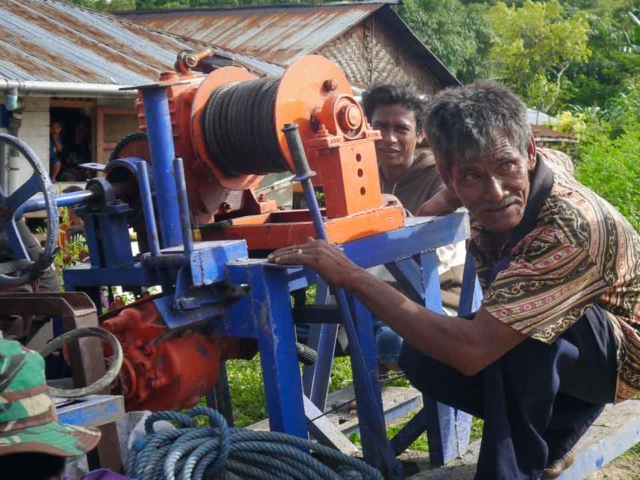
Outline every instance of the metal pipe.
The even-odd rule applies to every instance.
[[[178,195],[179,208],[180,214],[184,254],[190,257],[193,250],[193,240],[188,199],[187,190],[182,158],[176,157],[173,162],[175,177],[175,183]]]
[[[126,97],[133,98],[137,96],[137,90],[120,90],[123,88],[130,88],[130,86],[122,85],[59,82],[39,81],[27,81],[0,79],[0,93],[6,94],[12,89],[16,89],[19,95],[28,96],[69,96],[90,98],[105,97]]]
[[[156,222],[147,167],[147,161],[139,161],[136,167],[141,199],[145,222],[146,230],[151,256],[156,258],[160,253],[160,249]]]
[[[177,253],[175,254],[166,254],[154,256],[153,255],[149,256],[144,259],[145,266],[163,269],[170,269],[174,268],[176,269],[180,268],[185,265],[185,256],[181,253]],[[165,290],[163,287],[163,291],[168,291],[170,290]]]
[[[378,450],[375,454],[380,454],[384,459],[385,465],[389,467],[397,463],[386,434],[386,429],[382,406],[378,400],[379,396],[368,371],[357,331],[350,310],[344,290],[336,287],[334,293],[342,321],[347,334],[351,351],[351,359],[354,376],[357,400],[361,414],[371,422],[371,428],[374,439],[374,444]],[[302,184],[307,204],[311,214],[317,238],[328,241],[328,238],[311,179],[316,174],[309,167],[297,124],[291,123],[284,126],[283,130],[294,164],[296,175],[294,179]],[[396,478],[396,472],[387,472],[391,478]]]
[[[148,140],[151,157],[154,184],[159,214],[161,239],[163,248],[167,248],[182,245],[180,215],[176,185],[174,179],[173,161],[175,157],[175,153],[168,101],[165,88],[152,88],[142,89],[143,102],[147,127]]]
[[[57,206],[60,207],[75,205],[89,201],[96,197],[96,192],[89,190],[83,190],[64,194],[56,195]],[[25,213],[44,210],[46,209],[46,204],[43,197],[31,198],[26,202],[22,211]]]
[[[9,195],[10,193],[8,190],[8,157],[6,154],[5,144],[4,146],[3,142],[0,146],[0,187],[5,195]]]

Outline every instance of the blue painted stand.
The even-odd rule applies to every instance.
[[[436,312],[443,312],[435,249],[467,238],[466,215],[458,213],[446,218],[431,219],[421,218],[407,219],[407,226],[401,230],[344,245],[345,252],[354,261],[364,267],[384,264],[413,300]],[[459,456],[468,449],[471,424],[471,416],[425,397],[423,401],[424,407],[394,438],[392,442],[396,454],[403,453],[426,429],[429,441],[431,465],[441,465]],[[304,392],[321,411],[325,408],[338,326],[334,324],[312,325],[309,335],[309,345],[318,350],[318,361],[316,365],[304,368]],[[459,313],[464,314],[477,310],[481,299],[481,293],[471,258],[466,261]],[[369,313],[361,307],[362,322],[358,317],[363,347],[369,362],[370,373],[374,379],[377,369],[377,358]],[[321,283],[318,288],[316,302],[320,304],[327,304],[328,300],[326,285]],[[366,435],[363,430],[363,448]]]
[[[87,427],[95,427],[108,424],[120,419],[126,415],[124,405],[124,400],[122,396],[114,395],[93,395],[72,401],[70,404],[57,408],[58,422],[69,425]]]
[[[91,265],[64,270],[65,284],[68,290],[115,285],[130,287],[162,285],[164,295],[153,300],[169,328],[179,328],[207,320],[212,329],[223,335],[258,339],[271,429],[306,438],[308,434],[303,398],[305,393],[321,412],[326,402],[337,329],[337,324],[323,324],[312,335],[313,345],[318,351],[318,363],[305,373],[304,391],[295,344],[295,332],[290,293],[318,282],[317,274],[302,268],[271,265],[262,260],[249,260],[245,241],[193,242],[181,160],[172,158],[174,153],[165,91],[153,85],[142,90],[148,128],[157,209],[160,229],[156,229],[150,178],[143,160],[135,158],[117,160],[130,166],[139,177],[140,196],[150,243],[150,253],[137,260],[132,257],[127,231],[129,208],[114,197],[99,206],[88,205],[78,208],[86,223]],[[370,314],[359,301],[349,298],[364,359],[364,368],[352,360],[364,459],[382,469],[390,480],[402,478],[400,465],[392,454],[402,446],[407,447],[427,426],[432,452],[437,462],[443,462],[467,448],[470,423],[469,418],[444,406],[425,401],[424,422],[414,422],[406,434],[392,445],[381,426],[383,416],[380,390],[377,380],[377,357]],[[346,255],[363,268],[386,264],[415,300],[437,311],[442,311],[435,248],[467,239],[470,232],[466,213],[456,213],[446,217],[407,219],[405,228],[350,242],[342,246]],[[248,287],[247,295],[230,298],[216,289],[215,283],[224,289]],[[320,303],[328,298],[326,284],[318,288]],[[468,292],[475,286],[475,277],[469,268]],[[471,309],[473,296],[467,293],[464,301]],[[368,402],[372,386],[376,401]],[[108,193],[109,185],[102,185]]]
[[[271,429],[307,438],[307,429],[303,399],[303,393],[323,412],[326,402],[337,329],[336,323],[315,325],[311,333],[312,347],[318,349],[318,363],[304,371],[304,391],[295,346],[295,334],[290,293],[318,282],[315,272],[295,266],[285,267],[268,264],[263,260],[248,260],[243,241],[226,242],[196,242],[190,256],[187,282],[203,286],[190,292],[190,301],[201,301],[200,307],[185,312],[176,306],[180,285],[179,277],[174,277],[178,283],[175,293],[155,300],[169,327],[176,328],[195,321],[220,319],[212,323],[214,329],[223,335],[258,339]],[[341,246],[347,256],[360,266],[366,268],[385,264],[415,300],[436,311],[442,311],[435,248],[467,239],[469,233],[467,215],[461,212],[447,217],[407,219],[406,228],[347,243]],[[393,442],[395,452],[403,451],[427,428],[433,462],[445,462],[465,451],[468,445],[470,417],[425,399],[425,411],[418,415]],[[133,266],[92,268],[82,267],[65,270],[65,281],[75,288],[123,283],[123,277],[128,285],[150,286],[161,279],[164,260],[153,262],[147,257]],[[377,377],[377,357],[370,312],[359,302],[350,298],[365,359],[368,377],[376,386],[378,405],[382,405]],[[369,431],[373,416],[383,412],[358,411],[365,460],[383,468],[386,439],[374,443]],[[205,299],[213,293],[206,286],[225,279],[232,284],[249,286],[249,294],[230,307],[223,307]],[[462,304],[472,306],[474,297],[475,273],[469,265]],[[317,295],[318,303],[326,302],[329,297],[326,285],[320,282]],[[183,255],[181,247],[161,250],[159,258]],[[354,377],[356,394],[362,394],[364,378]]]

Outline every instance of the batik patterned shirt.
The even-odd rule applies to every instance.
[[[553,150],[539,149],[537,166],[532,173],[528,203],[522,221],[503,246],[497,246],[486,230],[472,221],[470,249],[475,258],[479,279],[484,291],[483,307],[494,317],[515,329],[539,341],[551,344],[593,305],[598,305],[606,311],[612,322],[619,346],[618,401],[633,397],[640,391],[640,237],[623,216],[604,200],[573,178],[571,162],[567,156]]]

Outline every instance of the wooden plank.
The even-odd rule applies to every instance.
[[[83,100],[79,100],[59,99],[52,98],[50,101],[50,108],[75,108],[80,109],[87,108],[91,108],[95,107],[97,103],[95,99]]]
[[[353,387],[349,386],[329,394],[325,411],[327,418],[346,436],[359,432],[357,415],[355,411],[350,410],[348,404],[356,399]],[[422,407],[422,396],[418,391],[412,388],[398,387],[382,387],[383,407],[387,424],[391,423],[404,417]],[[247,427],[254,430],[269,431],[269,420],[266,419]]]
[[[99,106],[96,110],[96,155],[94,158],[96,159],[96,163],[100,163],[102,164],[106,163],[105,152],[104,153],[105,148],[104,144],[105,142],[105,138],[104,107]]]
[[[349,455],[357,454],[360,451],[337,427],[327,416],[323,416],[321,411],[305,395],[303,398],[305,411],[305,415],[308,420],[308,426],[309,432],[320,444],[337,449],[343,453]]]
[[[640,401],[631,400],[615,405],[609,405],[598,419],[577,444],[578,453],[574,465],[560,476],[557,480],[582,480],[640,442]],[[410,480],[473,480],[475,473],[480,441],[473,444],[470,452],[462,458],[454,461],[451,465],[417,474]]]

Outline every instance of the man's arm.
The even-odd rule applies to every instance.
[[[342,252],[323,241],[311,241],[304,245],[284,248],[271,254],[268,260],[280,264],[299,264],[313,269],[330,284],[350,291],[378,318],[382,320],[413,346],[433,358],[449,365],[466,375],[475,375],[523,341],[527,337],[496,319],[485,310],[481,308],[473,320],[439,315],[415,303],[384,282],[377,279],[351,262]]]
[[[418,212],[418,216],[443,216],[452,213],[462,206],[460,200],[446,188],[444,188],[422,204]]]

